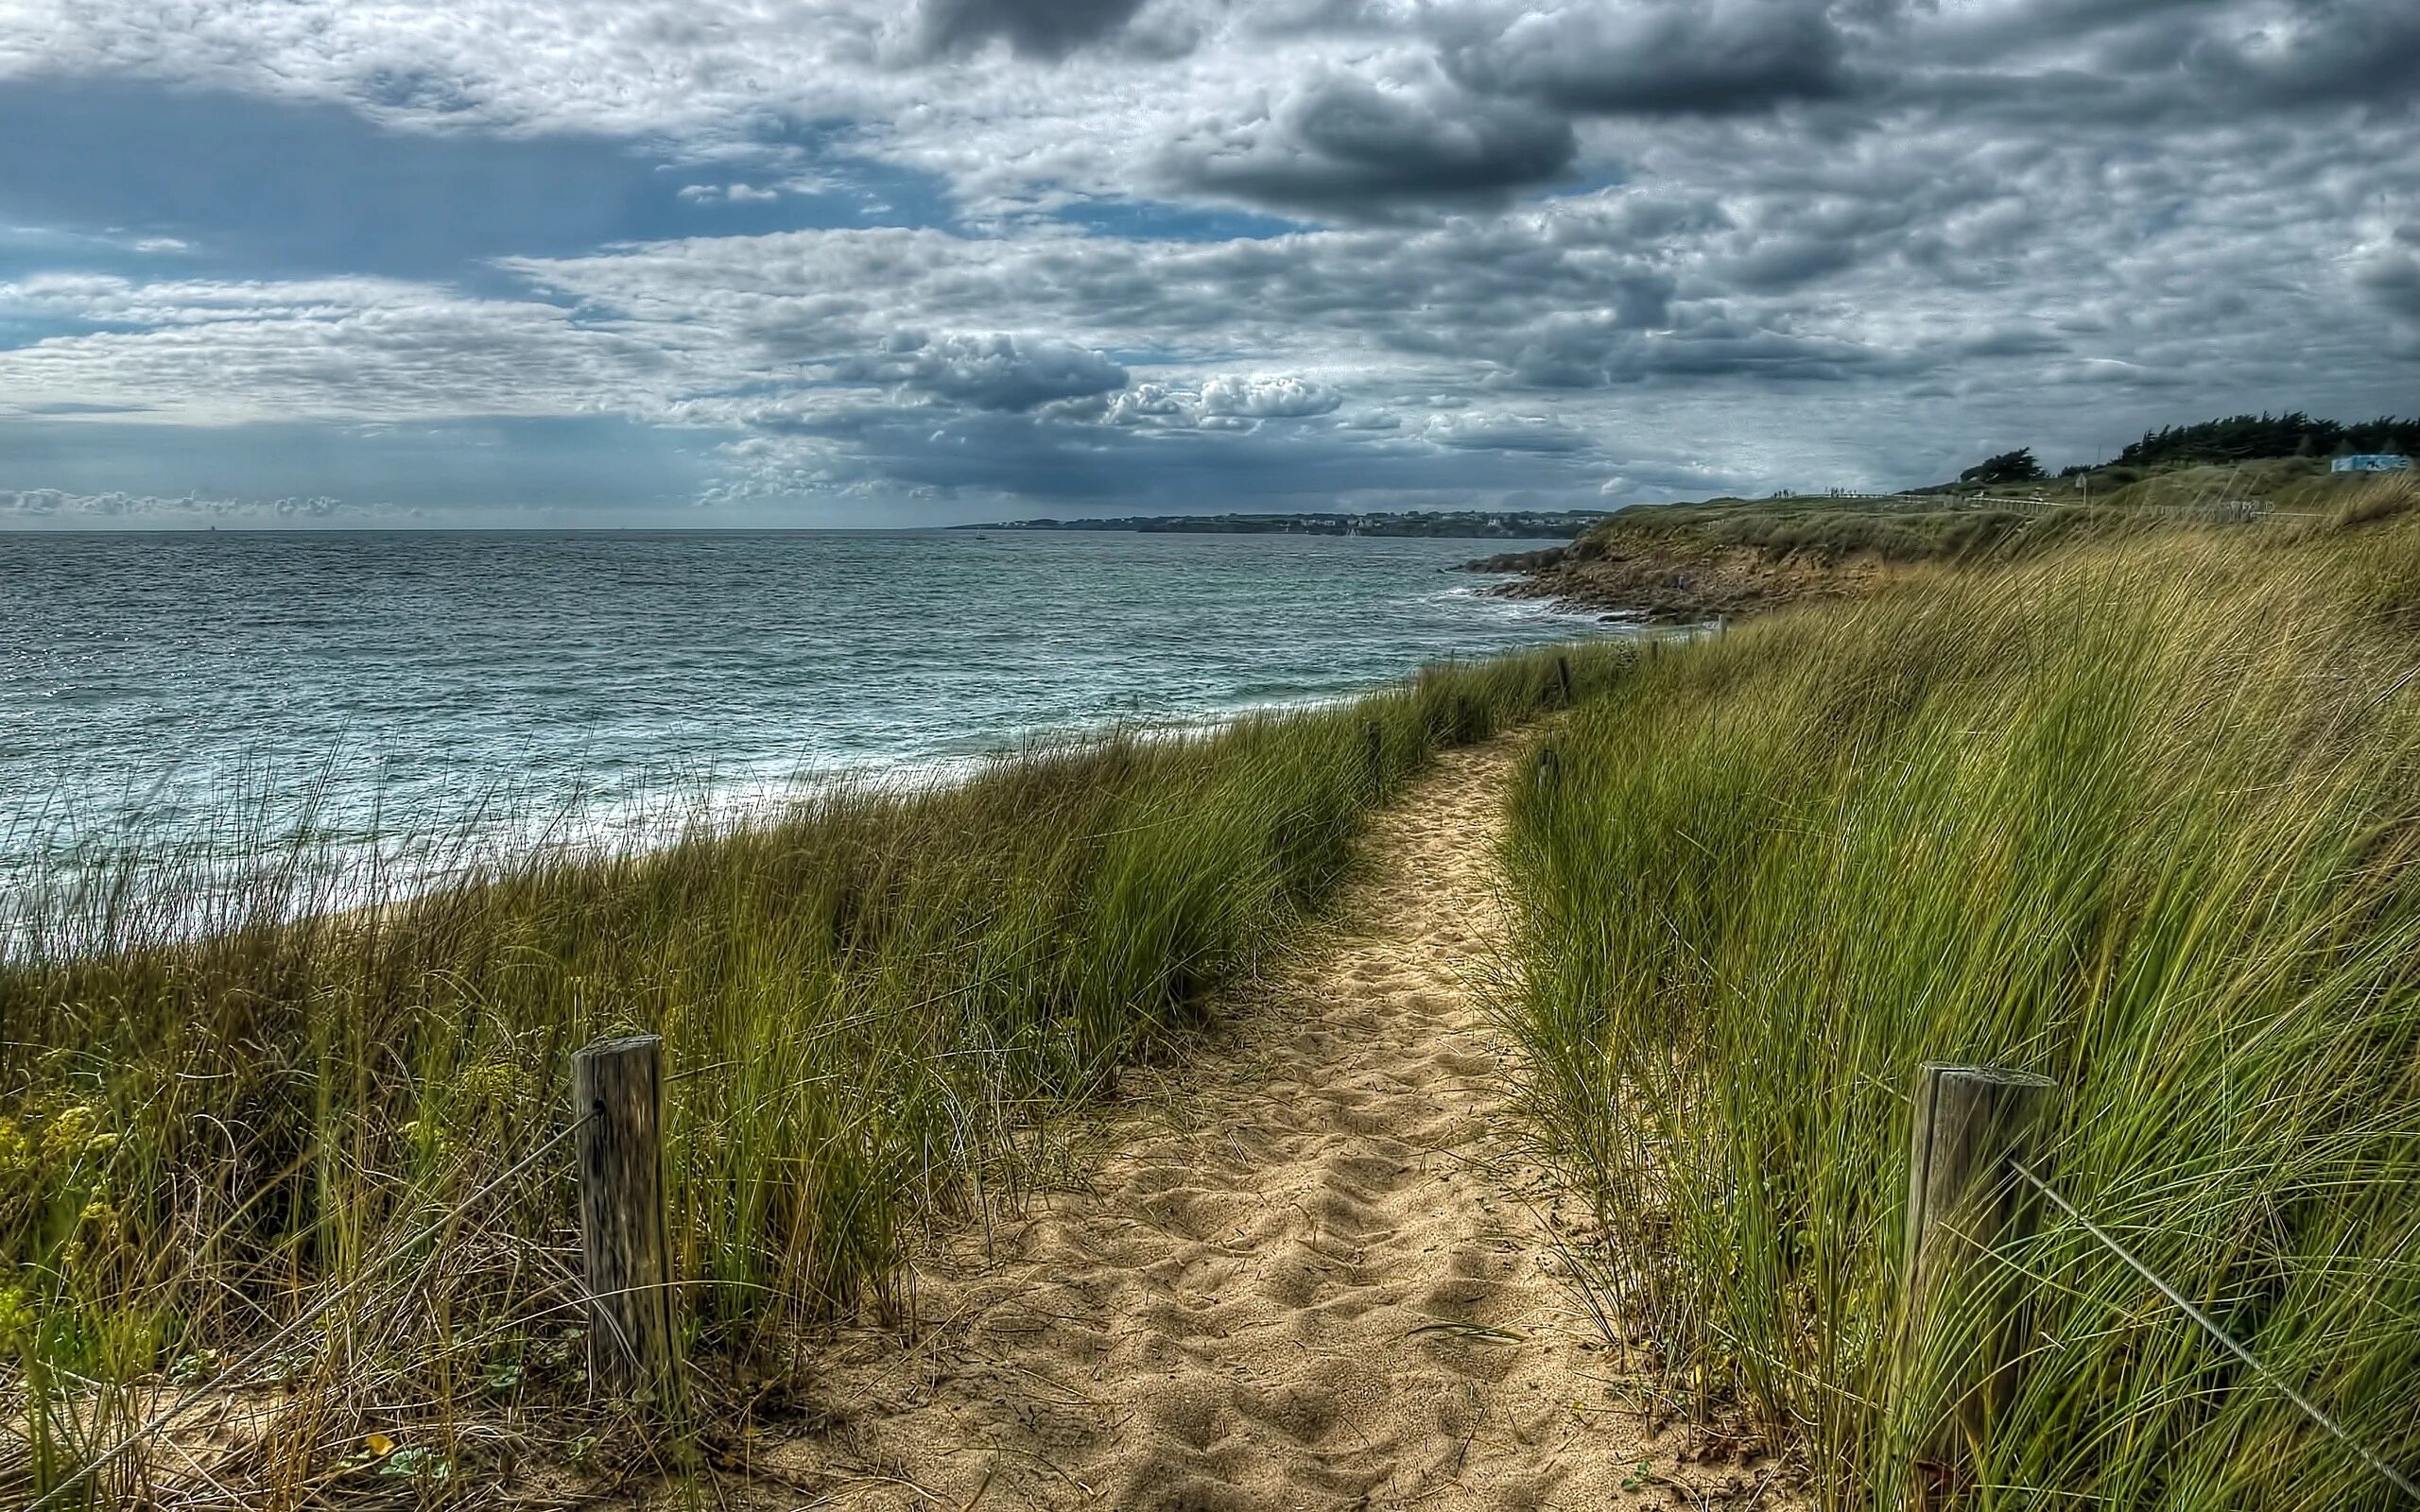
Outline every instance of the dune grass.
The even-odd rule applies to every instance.
[[[2330,473],[2325,458],[2286,458],[2149,470],[2129,467],[2096,470],[2088,493],[2061,479],[1914,493],[1888,498],[1798,496],[1634,507],[1605,517],[1576,541],[1566,554],[1575,562],[1642,553],[1679,561],[1725,550],[1751,550],[1831,563],[1860,558],[1890,563],[1945,562],[1970,564],[2014,559],[2099,538],[2151,532],[2199,515],[2211,524],[2265,509],[2303,517],[2329,514],[2370,492],[2370,475]]]
[[[2290,514],[2325,514],[2373,491],[2373,475],[2331,472],[2327,458],[2285,457],[2146,470],[2118,466],[2097,473],[2093,490],[2096,501],[2119,509],[2193,508],[2238,501],[2257,501],[2261,507]]]
[[[766,823],[702,828],[608,853],[539,851],[437,891],[382,898],[337,917],[292,917],[312,847],[262,845],[257,875],[197,938],[193,897],[59,882],[17,902],[18,958],[0,967],[0,1344],[12,1369],[0,1413],[0,1500],[42,1493],[181,1384],[200,1382],[337,1287],[361,1288],[267,1366],[292,1388],[213,1470],[251,1505],[296,1504],[329,1476],[372,1477],[439,1501],[522,1458],[579,1458],[612,1418],[581,1400],[568,1151],[559,1150],[413,1248],[398,1244],[505,1174],[562,1126],[566,1053],[609,1032],[660,1031],[667,1040],[671,1198],[683,1321],[707,1430],[734,1427],[814,1323],[843,1308],[892,1308],[900,1263],[931,1227],[1014,1198],[1049,1168],[1054,1120],[1194,1020],[1211,988],[1252,971],[1345,871],[1360,819],[1443,749],[1564,702],[1559,653],[1580,696],[1611,679],[1628,651],[1603,644],[1446,667],[1344,708],[1262,715],[1207,731],[1007,757],[963,785],[919,792],[842,787]],[[150,1445],[74,1494],[103,1505],[185,1469]]]
[[[1556,759],[1520,790],[1509,850],[1528,986],[1511,1015],[1531,1056],[1530,1109],[1568,1178],[1594,1197],[1605,1238],[1592,1269],[1626,1331],[1650,1344],[1657,1384],[1703,1419],[1789,1446],[1820,1505],[1889,1508],[1920,1485],[1987,1506],[2254,1509],[2395,1507],[2400,1493],[2210,1341],[2066,1218],[1984,1262],[2026,1278],[2028,1359],[1982,1441],[1946,1467],[1923,1454],[1948,1409],[1945,1364],[1975,1339],[1972,1316],[1907,1348],[1898,1316],[1910,1086],[1923,1060],[1986,1061],[2048,1074],[2062,1088],[2052,1162],[2059,1190],[2388,1461],[2420,1473],[2420,520],[2408,486],[2350,502],[2330,521],[2106,540],[1986,571],[1942,572],[1860,604],[1807,607],[1659,656],[1550,738]]]
[[[1640,552],[1670,558],[1749,549],[1779,558],[1796,555],[1829,563],[1861,556],[1894,563],[1945,560],[1969,561],[2041,549],[2092,527],[2106,529],[2118,523],[2095,513],[2086,524],[2074,510],[2046,516],[2014,507],[1971,507],[1923,500],[1796,498],[1639,507],[1618,512],[1594,526],[1569,549],[1577,561]]]

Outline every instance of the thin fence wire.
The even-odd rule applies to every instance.
[[[2348,1431],[2251,1352],[2175,1288],[2017,1159],[2011,1157],[2007,1163],[2020,1177],[2086,1231],[2093,1238],[2151,1284],[2206,1333],[2321,1427],[2354,1451],[2366,1464],[2416,1503],[2420,1503],[2420,1486]]]
[[[506,1171],[363,1267],[352,1280],[302,1312],[214,1380],[190,1386],[164,1409],[29,1504],[25,1512],[46,1512],[142,1442],[165,1429],[211,1394],[242,1386],[256,1366],[268,1360],[306,1328],[380,1276],[396,1260],[440,1233],[486,1198],[512,1182],[575,1134],[596,1115],[592,1112],[572,1121]]]

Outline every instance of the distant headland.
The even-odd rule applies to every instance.
[[[1457,510],[1447,511],[1373,512],[1236,513],[1059,520],[1045,518],[949,527],[965,530],[1115,531],[1148,533],[1279,534],[1331,536],[1410,537],[1526,540],[1576,538],[1607,514],[1602,510]]]
[[[2072,465],[2049,474],[2029,447],[1998,454],[1961,472],[1957,480],[1884,495],[1846,491],[1629,507],[1583,531],[1570,545],[1495,554],[1465,565],[1475,572],[1523,575],[1490,590],[1505,596],[1553,600],[1568,608],[1605,610],[1610,619],[1682,624],[1735,619],[1805,599],[1859,597],[1916,567],[2027,555],[2088,535],[2118,535],[2165,524],[2246,523],[2274,515],[2312,524],[2395,494],[2420,448],[2420,421],[2389,417],[2350,424],[2296,412],[2243,414],[2149,432],[2109,461]]]

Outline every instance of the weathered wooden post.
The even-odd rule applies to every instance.
[[[1547,746],[1540,749],[1535,780],[1541,791],[1551,794],[1558,788],[1560,778],[1560,762],[1558,749],[1552,746]]]
[[[1560,706],[1569,708],[1574,700],[1572,680],[1567,657],[1559,653],[1554,661],[1560,697]]]
[[[671,1407],[677,1385],[662,1138],[663,1087],[661,1037],[649,1035],[597,1041],[573,1054],[573,1116],[582,1120],[577,1137],[584,1283],[591,1321],[591,1380],[604,1394]]]
[[[1969,1446],[1980,1442],[1995,1411],[2007,1396],[2015,1364],[2024,1352],[2024,1285],[2014,1268],[1987,1261],[1985,1252],[2037,1228],[2042,1204],[2035,1189],[2014,1173],[2013,1160],[2039,1174],[2056,1084],[2045,1076],[1996,1067],[1927,1063],[1920,1071],[1914,1093],[1904,1283],[1909,1360],[1933,1360],[1946,1374],[1948,1413],[1929,1443],[1918,1445],[1921,1456],[1944,1467],[1962,1462]]]

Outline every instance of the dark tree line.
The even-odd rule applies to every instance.
[[[1959,481],[1984,485],[2039,480],[2046,475],[2031,448],[2021,448],[1988,458],[1983,462],[1962,472]]]
[[[2420,453],[2420,419],[2405,420],[2390,417],[2349,424],[2295,412],[2273,416],[2243,414],[2183,426],[2164,427],[2125,447],[2115,460],[2117,464],[2145,467],[2165,464],[2221,463],[2296,455],[2318,456],[2361,453]]]

